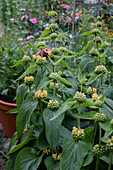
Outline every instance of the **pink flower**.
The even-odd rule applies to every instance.
[[[70,16],[67,20],[68,23],[71,23],[71,19]]]
[[[25,15],[21,17],[21,21],[24,21],[27,17],[27,15]]]
[[[77,13],[77,16],[81,17],[82,15],[79,13]]]
[[[71,17],[73,18],[73,13],[71,13]]]
[[[59,11],[55,10],[56,13]]]
[[[27,41],[25,41],[24,44],[27,44]]]
[[[27,40],[34,39],[34,36],[32,35],[28,36],[27,35]]]
[[[36,19],[35,18],[31,18],[33,19],[30,19],[31,23],[35,24],[36,23]]]
[[[69,9],[69,5],[66,5],[62,8],[65,9]]]
[[[32,9],[29,9],[30,12],[32,12]]]
[[[61,4],[61,7],[65,7],[65,4]]]

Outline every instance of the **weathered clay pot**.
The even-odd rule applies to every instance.
[[[43,57],[47,57],[47,56],[50,51],[51,50],[47,47],[48,48],[43,49]],[[36,56],[40,55],[41,57],[41,50],[38,52],[37,52]]]
[[[5,135],[6,136],[10,138],[12,138],[13,135],[16,130],[16,121],[17,113],[11,113],[13,114],[7,113],[9,110],[16,109],[17,107],[17,105],[12,103],[8,103],[1,100],[0,101],[0,118],[2,126],[3,131]]]

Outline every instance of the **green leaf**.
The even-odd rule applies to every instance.
[[[62,146],[65,139],[67,138],[71,138],[72,140],[71,133],[68,129],[63,126],[61,126],[60,134],[59,145]]]
[[[104,135],[104,137],[109,137],[112,133],[113,135],[113,125],[108,125],[105,131],[106,131]]]
[[[72,87],[72,84],[70,83],[65,79],[61,77],[57,79],[59,80],[58,81],[62,82],[64,84]]]
[[[105,103],[112,109],[113,109],[113,100],[106,98],[105,99]]]
[[[17,89],[16,94],[16,100],[18,111],[22,103],[27,92],[28,88],[25,84],[21,84]]]
[[[62,32],[64,33],[60,33],[57,37],[57,38],[61,37],[69,32]]]
[[[75,140],[69,139],[65,139],[63,146],[63,151],[61,157],[61,162],[62,170],[80,170],[83,164],[85,156],[88,154],[88,145],[85,143],[81,141],[77,142],[73,141]]]
[[[65,59],[75,58],[75,55],[66,55],[62,58]],[[77,54],[76,53],[76,55],[77,55]]]
[[[69,99],[65,101],[62,105],[57,111],[52,119],[53,120],[60,116],[61,114],[65,113],[65,111],[69,110],[71,107],[71,105],[67,104],[73,101],[73,99]]]
[[[44,149],[48,147],[49,147],[49,145],[45,134],[45,130],[43,129],[38,138],[37,143],[37,147],[40,149]]]
[[[88,155],[86,156],[82,166],[84,167],[85,166],[89,165],[93,160],[93,153],[88,153]]]
[[[86,32],[84,33],[80,35],[91,35],[93,33],[89,32]]]
[[[18,113],[17,107],[16,109],[13,109],[5,113],[7,113],[11,114]]]
[[[84,132],[85,136],[84,134],[83,142],[90,143],[92,144],[93,143],[94,133],[94,127],[89,127],[85,129]]]
[[[32,65],[34,66],[31,66],[28,68],[27,69],[16,81],[17,81],[23,78],[31,73],[35,72],[37,68],[37,65]]]
[[[85,119],[89,119],[87,120],[93,119],[95,115],[97,112],[95,111],[89,111],[91,112],[87,112],[78,114],[74,114],[72,115],[78,118]]]
[[[32,148],[28,147],[25,148],[19,152],[18,156],[17,156],[14,169],[17,170],[21,170],[19,169],[24,170],[22,169],[27,170],[29,169],[32,170],[32,168],[29,166],[33,165],[33,169],[36,169],[38,168],[42,160],[42,157],[43,155],[40,156],[38,155],[36,150]]]
[[[94,82],[97,78],[101,76],[103,74],[99,74],[99,75],[94,72],[91,74],[90,80],[89,78],[88,82],[84,83],[87,85],[88,85]]]
[[[15,161],[18,154],[18,152],[14,152],[16,153],[11,154],[6,164],[6,170],[15,170],[14,167]]]
[[[39,39],[46,40],[50,40],[52,38],[49,36],[45,37]]]
[[[10,142],[9,146],[8,151],[10,151],[11,147],[14,145],[17,138],[17,130],[13,135]]]
[[[49,29],[45,29],[41,36],[36,40],[38,40],[44,37],[50,33],[52,31]]]
[[[49,77],[45,77],[40,83],[38,87],[37,86],[37,90],[39,90],[45,87],[53,81],[52,79],[51,81]]]
[[[104,122],[99,122],[99,126],[106,131],[107,128],[110,124],[110,119],[108,117],[107,120],[106,118]]]
[[[93,39],[92,41],[89,41],[86,47],[85,46],[79,54],[79,56],[83,54],[89,46],[90,46],[94,43]]]
[[[45,163],[47,170],[61,170],[60,163],[55,160],[52,156],[50,156],[45,159]]]
[[[49,121],[51,120],[49,119],[52,119],[56,113],[56,111],[53,111],[49,109],[45,109],[43,113],[43,116],[46,127],[46,136],[49,144],[52,149],[54,150],[58,143],[60,135],[60,129],[62,121],[63,121],[64,115],[59,116],[57,119]]]
[[[19,110],[18,115],[16,119],[16,121],[17,135],[18,139],[21,135],[27,124],[30,119],[32,113],[35,109],[37,105],[38,101],[37,101],[32,98],[27,98],[22,104]]]
[[[22,64],[24,62],[21,60],[19,61],[14,65],[10,67],[12,68],[13,67],[15,67]]]
[[[100,109],[101,112],[105,114],[105,115],[111,119],[113,118],[113,109],[111,109],[108,105],[104,104]]]
[[[78,79],[78,80],[81,84],[81,80],[83,79],[82,73],[80,68],[79,67]]]
[[[95,59],[90,57],[83,57],[80,62],[78,67],[81,69],[82,72],[88,64],[92,62],[94,62]]]
[[[12,147],[11,148],[9,152],[8,151],[8,155],[9,155],[16,152],[17,151],[27,144],[27,143],[35,138],[30,132],[29,135],[24,141],[23,141],[17,145],[16,145]]]

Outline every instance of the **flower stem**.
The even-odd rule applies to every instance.
[[[94,144],[94,143],[96,132],[97,123],[95,121],[94,126],[94,133],[93,142],[93,146]]]
[[[92,73],[94,70],[94,64],[95,60],[92,64]],[[93,81],[91,84],[92,90],[93,88]]]
[[[82,83],[81,85],[81,93],[82,91]]]
[[[102,75],[99,80],[99,86],[98,95],[100,95],[100,91],[102,82]]]
[[[78,118],[78,129],[80,129],[80,118]],[[81,106],[79,102],[78,114],[80,114],[80,110]]]
[[[53,94],[53,100],[55,100],[55,95],[56,91],[55,86],[55,81],[54,81]]]
[[[111,169],[112,157],[112,152],[110,150],[110,160],[108,170],[112,170]]]
[[[101,146],[101,136],[102,130],[101,132],[101,127],[99,127],[99,146]]]
[[[41,65],[41,81],[43,78],[43,67]]]
[[[40,102],[41,114],[42,122],[44,128],[44,124],[43,113],[43,104],[41,100]]]
[[[99,157],[97,157],[96,162],[96,166],[95,170],[98,170],[99,164]]]

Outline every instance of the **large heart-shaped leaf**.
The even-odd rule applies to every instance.
[[[16,121],[17,135],[18,139],[20,137],[27,124],[30,119],[32,113],[35,109],[37,105],[38,101],[37,101],[31,97],[29,98],[27,98],[22,104],[19,110],[18,115]]]
[[[54,120],[51,120],[54,116],[56,113],[56,111],[53,111],[49,109],[45,109],[43,113],[44,120],[46,127],[46,136],[49,144],[52,149],[54,150],[58,143],[60,134],[60,130],[62,121],[63,121],[64,115],[59,116],[59,117]]]
[[[88,145],[85,143],[81,141],[77,142],[76,142],[72,139],[65,139],[63,146],[63,151],[61,157],[61,162],[62,170],[80,170],[80,168],[81,168],[84,161],[85,156],[88,154]]]

